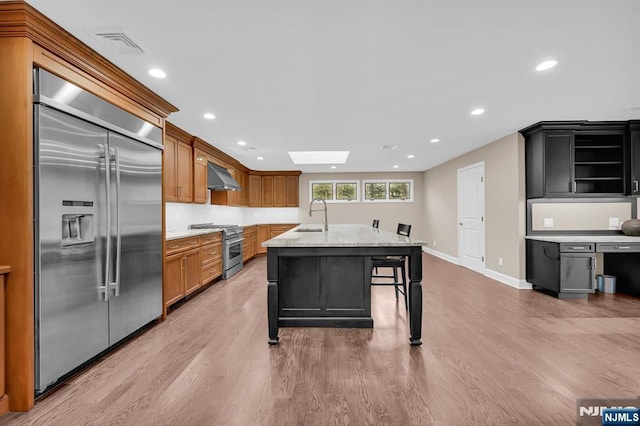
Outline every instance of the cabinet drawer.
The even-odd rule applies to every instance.
[[[222,271],[222,262],[219,260],[202,267],[202,282],[205,283],[221,275]]]
[[[595,252],[595,243],[560,243],[560,252]]]
[[[640,242],[632,242],[630,243],[597,243],[597,251],[605,253],[616,252],[620,253],[623,252],[636,252],[634,253],[640,252]]]
[[[257,226],[253,225],[254,226],[247,226],[243,227],[243,231],[245,235],[248,234],[252,233],[257,232]]]
[[[176,253],[200,246],[199,237],[195,237],[191,237],[173,240],[167,241],[166,244],[166,256]]]
[[[293,227],[298,226],[295,224],[271,224],[270,226],[270,230],[272,234],[277,233],[279,234],[287,231],[293,228]]]
[[[201,235],[200,238],[200,244],[203,245],[211,244],[217,242],[221,241],[221,233],[219,232],[208,233],[210,234]]]
[[[205,246],[200,249],[200,256],[203,266],[213,261],[221,259],[222,254],[221,251],[221,243],[216,243],[218,244],[213,244]]]

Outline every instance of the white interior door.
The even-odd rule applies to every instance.
[[[484,274],[485,268],[485,235],[484,212],[484,161],[458,170],[457,175],[458,199],[458,252],[460,265]]]

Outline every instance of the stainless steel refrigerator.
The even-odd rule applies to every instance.
[[[36,393],[40,393],[67,374],[158,317],[162,307],[162,258],[161,129],[154,126],[41,69],[34,71],[34,137],[36,268],[35,272],[36,378]]]

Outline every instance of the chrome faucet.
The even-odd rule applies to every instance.
[[[320,198],[314,198],[311,202],[309,208],[309,216],[312,216],[312,212],[315,211],[321,211],[318,209],[314,210],[313,211],[312,206],[315,201],[322,201],[324,205],[324,231],[328,231],[327,209],[326,201],[324,199]]]

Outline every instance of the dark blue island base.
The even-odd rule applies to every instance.
[[[279,327],[324,327],[347,328],[372,328],[374,323],[371,313],[371,256],[401,255],[408,256],[410,345],[421,345],[422,303],[422,251],[420,246],[359,247],[268,247],[267,256],[269,345],[279,343],[278,331]]]

